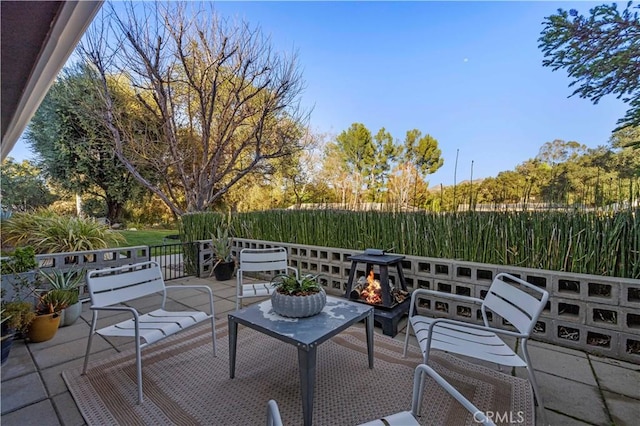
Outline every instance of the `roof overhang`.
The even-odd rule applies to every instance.
[[[0,97],[1,143],[0,148],[2,160],[8,155],[40,104],[57,75],[64,65],[95,15],[102,5],[104,1],[9,1],[1,0],[1,93]]]

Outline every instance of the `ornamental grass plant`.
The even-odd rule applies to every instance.
[[[125,241],[123,237],[108,227],[97,222],[93,219],[59,215],[47,210],[42,210],[37,212],[21,213],[16,213],[2,223],[2,241],[4,246],[9,245],[15,247],[29,245],[33,247],[37,253],[59,253],[100,249],[119,246]]]

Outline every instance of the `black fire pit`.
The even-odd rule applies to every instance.
[[[402,268],[403,255],[385,254],[382,250],[366,250],[375,254],[368,254],[366,253],[349,257],[352,263],[344,297],[356,301],[374,306],[374,320],[382,325],[383,334],[395,337],[397,334],[397,329],[398,323],[404,314],[408,313],[410,302],[410,295],[407,290],[406,284]],[[374,265],[378,267],[378,273],[382,299],[380,303],[368,303],[363,299],[356,296],[360,293],[354,290],[354,281],[356,278],[357,263],[366,263],[365,277],[374,269]],[[389,281],[389,267],[396,267],[398,282],[398,290],[402,290],[406,295],[404,301],[398,302],[392,294],[392,288]]]

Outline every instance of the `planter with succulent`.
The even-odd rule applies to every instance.
[[[38,294],[38,304],[36,308],[36,316],[30,325],[27,335],[28,339],[32,342],[43,342],[49,340],[55,336],[60,323],[60,311],[69,305],[70,295],[67,290],[54,289]]]
[[[212,236],[213,265],[212,270],[217,280],[224,281],[231,279],[235,268],[235,260],[232,253],[233,243],[233,239],[230,235],[228,227],[219,226],[216,231]]]
[[[1,363],[3,364],[8,358],[15,336],[25,334],[29,326],[35,317],[34,307],[31,303],[24,301],[3,301],[0,315],[1,319]]]
[[[51,289],[62,290],[68,292],[68,306],[61,311],[60,327],[71,325],[78,319],[82,311],[82,304],[79,300],[79,287],[84,280],[84,270],[73,268],[65,272],[57,269],[47,272],[41,270],[40,274],[49,285]]]
[[[319,276],[310,274],[304,275],[298,274],[280,274],[273,277],[270,283],[275,287],[275,291],[271,294],[271,299],[273,310],[278,314],[285,317],[301,318],[315,315],[321,312],[326,303],[326,294],[324,290],[317,280]]]

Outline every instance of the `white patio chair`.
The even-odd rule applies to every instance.
[[[414,290],[409,311],[409,325],[405,336],[404,353],[405,357],[408,345],[410,328],[413,329],[424,358],[424,363],[428,364],[429,352],[434,349],[450,352],[511,367],[525,367],[538,405],[544,418],[544,409],[527,348],[527,344],[538,319],[550,296],[547,291],[506,273],[499,273],[494,279],[484,299],[480,299],[423,289]],[[484,326],[450,319],[425,317],[416,313],[416,303],[419,297],[427,295],[481,305]],[[487,311],[491,311],[503,318],[515,327],[516,331],[503,330],[491,326],[487,317]],[[523,358],[519,357],[498,335],[514,337],[518,339]]]
[[[291,269],[297,276],[298,271],[296,269],[288,265],[287,249],[280,247],[274,248],[260,249],[244,249],[240,251],[239,267],[237,275],[236,310],[242,308],[242,299],[246,298],[270,296],[274,292],[274,288],[269,281],[263,282],[246,282],[244,274],[255,272],[271,273],[275,276],[278,273],[284,273]]]
[[[466,409],[473,414],[474,423],[490,426],[495,424],[488,417],[465,397],[453,387],[433,369],[425,364],[419,364],[415,370],[413,384],[411,411],[405,411],[393,414],[365,423],[358,426],[420,426],[417,417],[419,413],[422,397],[422,392],[421,385],[423,374],[427,374],[431,377]],[[277,404],[274,400],[269,400],[267,410],[267,426],[282,426],[282,422]]]
[[[143,402],[142,372],[142,349],[147,346],[204,321],[210,321],[211,327],[213,356],[216,356],[216,344],[214,302],[212,290],[208,286],[200,285],[180,285],[166,286],[159,264],[153,260],[141,263],[90,271],[86,276],[86,282],[90,294],[93,316],[84,361],[82,375],[86,374],[94,333],[102,336],[129,337],[134,338],[136,354],[136,367],[139,405]],[[183,290],[186,289],[199,289],[208,297],[209,312],[180,310],[176,311],[165,310],[167,290]],[[99,311],[116,311],[130,314],[131,318],[103,328],[97,329]],[[147,313],[141,312],[125,303],[147,296],[153,297],[159,293],[162,297],[155,306],[149,308]]]
[[[267,426],[283,426],[283,423],[280,414],[278,406],[276,401],[272,399],[268,401],[267,408]]]

